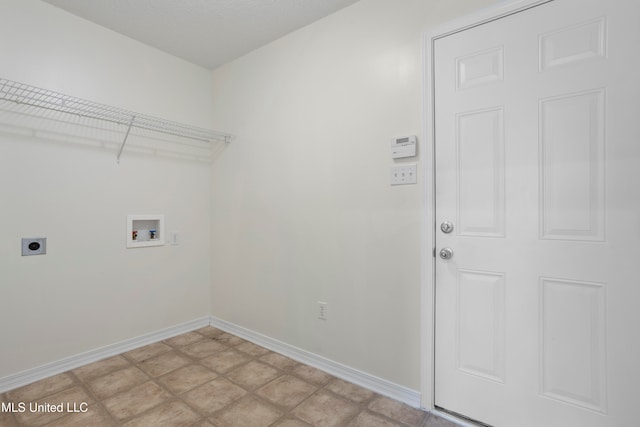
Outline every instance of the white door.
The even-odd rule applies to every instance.
[[[640,426],[640,135],[640,0],[556,0],[435,40],[434,44],[436,252],[435,406],[496,427],[615,427]],[[438,253],[448,247],[452,252],[450,259],[442,259]],[[451,223],[452,231],[445,233],[440,229],[443,222]]]

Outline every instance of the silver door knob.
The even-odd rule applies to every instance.
[[[443,221],[445,222],[442,222],[440,227],[442,232],[446,234],[450,233],[453,231],[454,227],[452,223],[448,221]]]
[[[453,250],[450,248],[444,248],[440,250],[439,255],[441,259],[447,260],[453,257]]]

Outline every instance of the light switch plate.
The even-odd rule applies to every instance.
[[[417,184],[417,164],[404,164],[402,165],[391,166],[390,183],[392,185]]]

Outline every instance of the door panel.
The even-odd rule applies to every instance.
[[[505,345],[504,338],[505,316],[504,293],[505,275],[500,273],[459,269],[457,280],[457,292],[458,298],[456,310],[458,314],[456,333],[457,340],[456,344],[457,368],[469,374],[499,382],[505,382]]]
[[[604,241],[604,190],[605,178],[604,174],[605,134],[605,89],[596,90],[540,100],[540,161],[541,195],[540,205],[541,237],[545,239],[582,240]]]
[[[540,278],[540,311],[541,327],[540,367],[541,393],[548,397],[571,403],[600,412],[606,412],[605,317],[604,284],[563,280],[551,278]],[[571,317],[566,317],[569,312]]]
[[[434,41],[436,249],[450,248],[454,255],[448,260],[436,258],[436,327],[435,406],[499,427],[611,427],[637,424],[635,391],[640,383],[640,337],[635,330],[640,321],[636,303],[640,298],[640,85],[637,73],[640,67],[640,35],[635,20],[640,14],[640,2],[629,0],[556,0]],[[453,232],[440,232],[441,222],[452,222]]]
[[[458,235],[464,236],[504,237],[504,210],[505,206],[504,189],[504,150],[503,107],[485,110],[461,113],[456,116],[457,186],[457,213]]]

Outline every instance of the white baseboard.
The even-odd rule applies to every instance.
[[[212,316],[210,325],[218,328],[276,352],[300,362],[324,371],[334,376],[366,388],[384,396],[394,399],[416,408],[421,407],[421,396],[420,392],[402,386],[323,357],[237,325]]]
[[[147,334],[66,358],[24,371],[1,378],[0,379],[0,393],[8,391],[31,383],[75,368],[143,346],[210,325],[210,316],[200,318]]]

